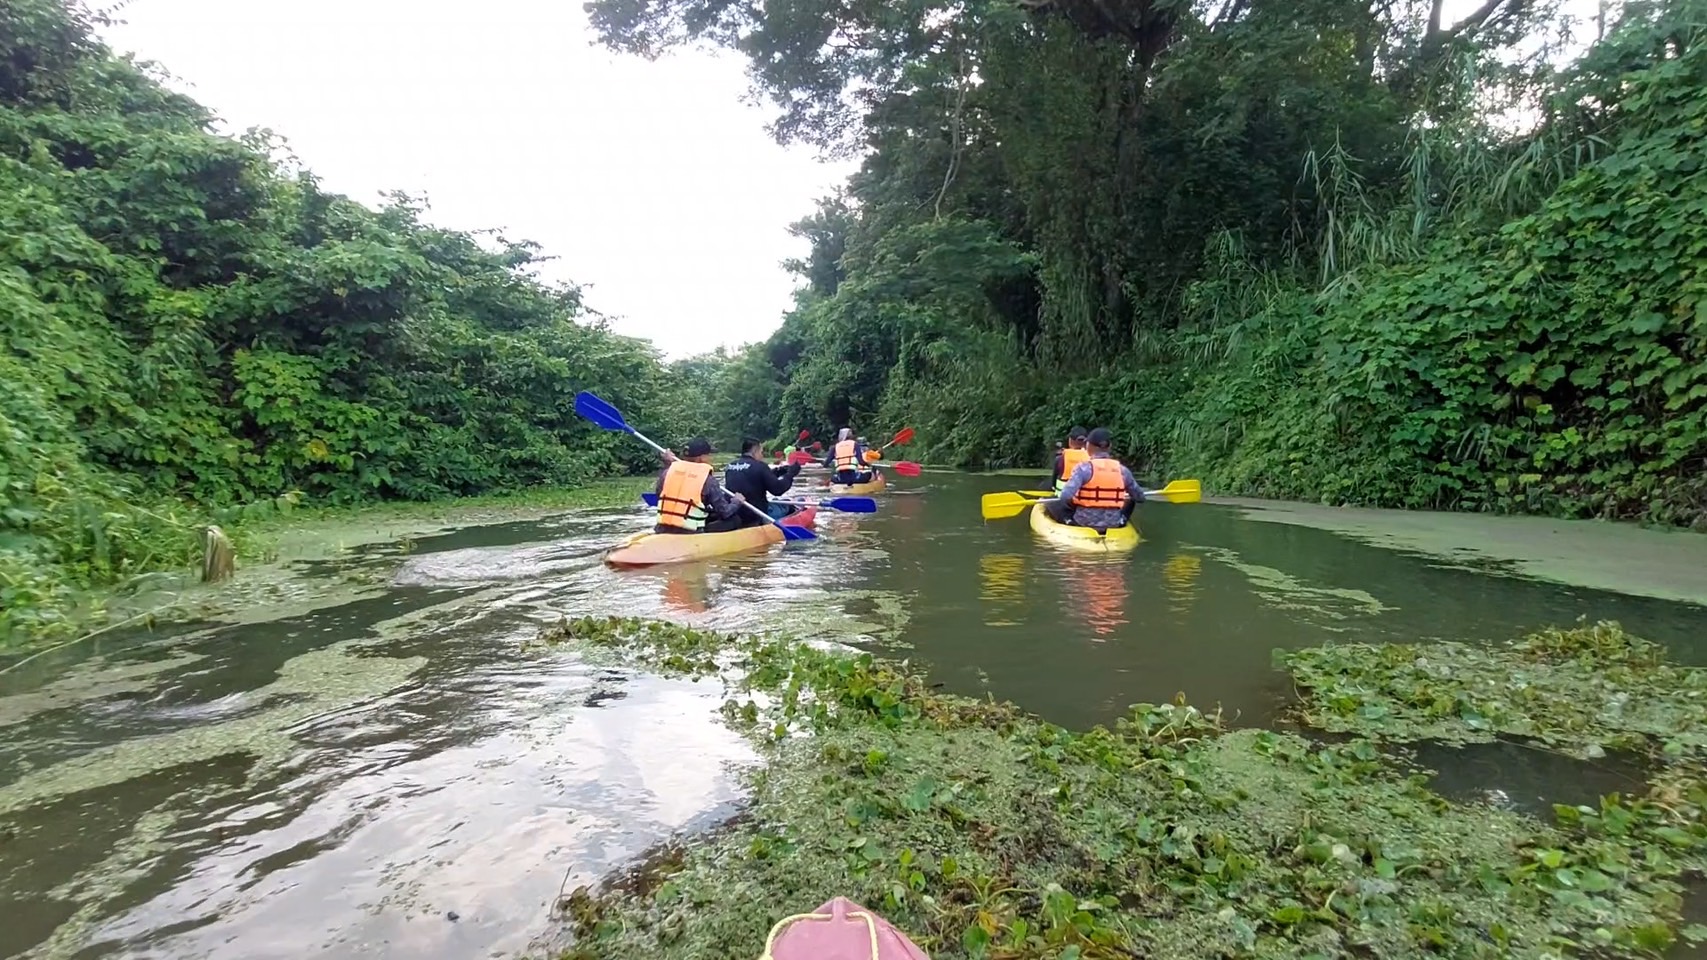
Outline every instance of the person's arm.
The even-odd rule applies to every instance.
[[[735,495],[726,492],[714,473],[707,477],[701,492],[701,497],[709,512],[721,519],[727,519],[741,509],[740,502]]]
[[[766,481],[766,489],[768,494],[773,496],[785,493],[792,487],[793,475],[788,468],[778,468],[767,472]]]
[[[1070,504],[1080,491],[1085,482],[1087,482],[1092,473],[1092,467],[1089,461],[1078,465],[1059,496],[1059,500]]]
[[[1062,451],[1057,451],[1053,459],[1049,476],[1045,483],[1043,488],[1047,490],[1052,490],[1059,479],[1064,465],[1064,457]]]
[[[1126,485],[1126,492],[1132,503],[1139,504],[1145,500],[1142,488],[1129,468],[1122,465],[1123,478]]]
[[[668,468],[659,472],[655,485],[654,492],[654,496],[661,496]]]

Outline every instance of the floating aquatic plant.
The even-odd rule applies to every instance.
[[[727,715],[754,735],[768,753],[745,816],[689,847],[653,884],[582,888],[568,899],[577,944],[567,956],[734,957],[753,955],[773,920],[842,894],[880,910],[936,958],[1329,957],[1647,956],[1676,939],[1681,899],[1678,877],[1700,857],[1700,790],[1685,776],[1665,795],[1562,810],[1556,825],[1502,810],[1449,802],[1367,739],[1327,746],[1287,732],[1224,729],[1219,718],[1185,704],[1139,705],[1112,727],[1076,733],[1034,719],[1010,705],[941,694],[905,663],[827,651],[780,639],[704,633],[669,624],[608,619],[566,622],[550,631],[556,640],[622,651],[659,670],[722,677],[730,692]],[[1662,665],[1640,644],[1560,635],[1516,647],[1532,662],[1562,665],[1582,660],[1649,671]],[[1368,699],[1358,699],[1343,716],[1357,718]]]

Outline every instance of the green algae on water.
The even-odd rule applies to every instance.
[[[1238,571],[1247,577],[1254,593],[1276,608],[1315,614],[1333,621],[1341,621],[1356,616],[1375,616],[1393,609],[1365,591],[1353,589],[1314,586],[1275,568],[1246,562],[1232,549],[1204,547],[1199,549],[1205,555]]]
[[[652,885],[577,890],[566,902],[577,941],[567,956],[684,958],[754,956],[774,921],[842,894],[880,911],[936,958],[1335,957],[1646,955],[1672,941],[1679,922],[1680,877],[1702,842],[1693,794],[1673,806],[1613,801],[1546,825],[1522,814],[1448,802],[1366,740],[1325,746],[1285,732],[1224,730],[1219,719],[1183,704],[1137,706],[1113,728],[1073,733],[1036,720],[1008,704],[939,694],[904,663],[832,653],[783,640],[702,633],[671,624],[607,619],[564,622],[552,639],[624,653],[665,672],[721,676],[729,694],[724,714],[758,743],[769,763],[751,776],[752,802],[741,819],[693,844]]]
[[[1593,756],[1611,747],[1629,748],[1666,758],[1707,760],[1707,670],[1668,663],[1660,646],[1628,634],[1616,624],[1604,622],[1570,629],[1548,629],[1504,645],[1489,646],[1447,642],[1383,645],[1349,644],[1275,653],[1277,663],[1292,672],[1304,698],[1299,711],[1304,722],[1328,731],[1375,734],[1394,740],[1488,741],[1500,735],[1530,738],[1570,752]]]

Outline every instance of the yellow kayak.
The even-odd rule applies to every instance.
[[[884,474],[874,471],[872,480],[864,483],[846,484],[832,484],[829,489],[832,495],[865,495],[883,491],[887,485]]]
[[[1058,523],[1049,517],[1045,511],[1042,502],[1031,507],[1030,522],[1032,530],[1054,543],[1076,550],[1103,552],[1120,552],[1134,549],[1141,540],[1136,525],[1130,522],[1126,526],[1111,528],[1104,534],[1099,534],[1095,529]]]
[[[768,523],[726,532],[683,534],[640,533],[608,552],[604,561],[612,567],[635,567],[694,561],[763,547],[785,541],[784,533],[774,524]],[[783,524],[809,527],[813,524],[817,510],[810,506],[782,519]]]

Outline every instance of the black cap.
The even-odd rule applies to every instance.
[[[697,437],[687,441],[685,456],[690,457],[696,457],[710,454],[714,451],[709,440],[703,437]]]
[[[1086,438],[1087,444],[1092,446],[1101,447],[1107,447],[1111,445],[1112,439],[1110,431],[1106,428],[1099,427],[1090,431]]]
[[[1075,440],[1084,439],[1087,434],[1086,429],[1081,426],[1073,426],[1068,433],[1068,440]]]

